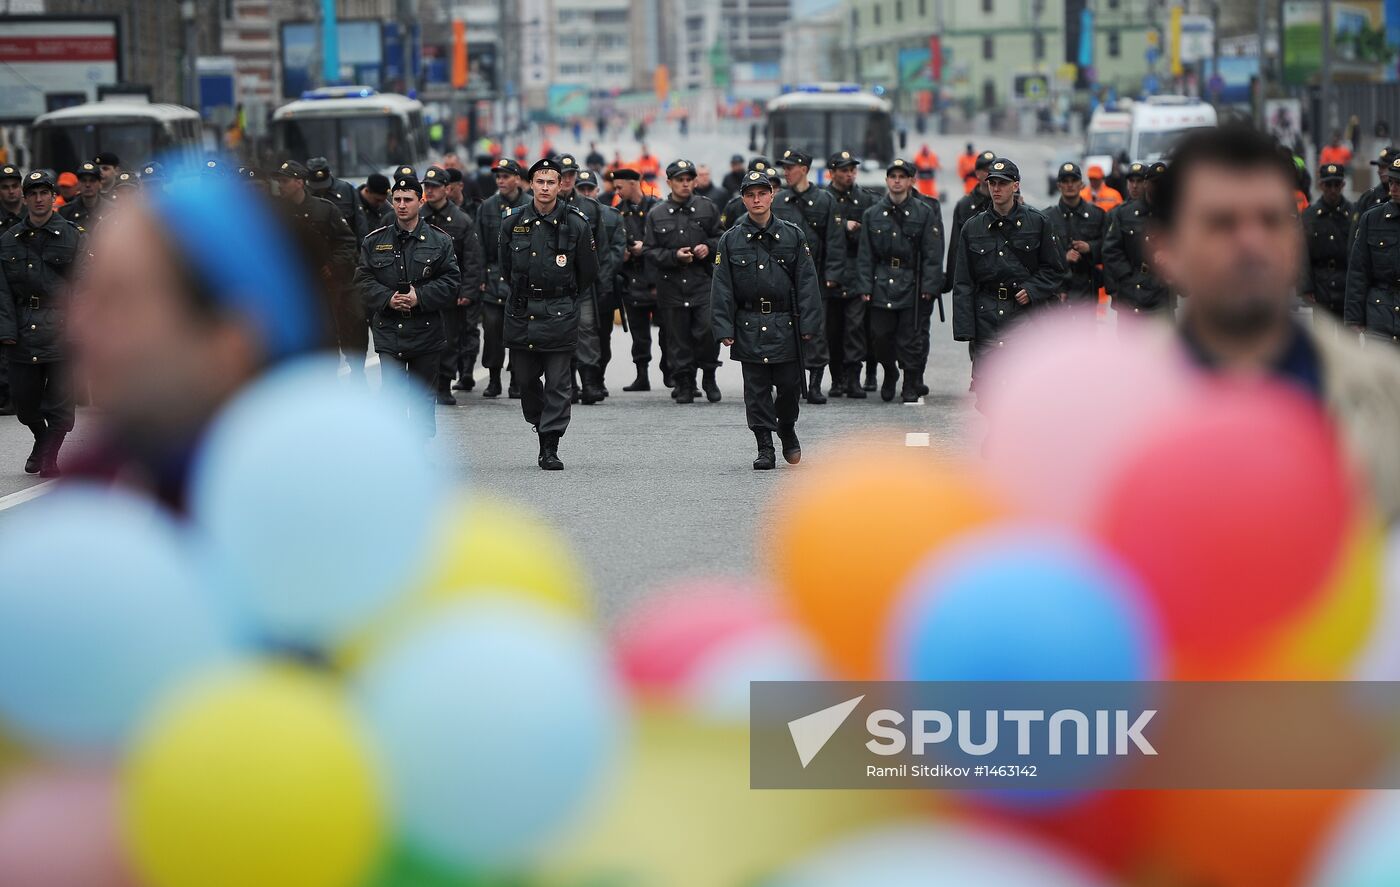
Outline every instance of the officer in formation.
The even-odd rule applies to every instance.
[[[602,384],[601,353],[601,336],[603,332],[596,283],[580,296],[578,323],[578,342],[575,357],[575,369],[581,384],[576,387],[574,394],[579,402],[588,405],[599,403],[607,396]],[[597,248],[601,251],[604,243],[601,208],[597,201],[577,193],[576,188],[579,165],[573,155],[565,154],[558,158],[561,178],[558,200],[582,214],[588,223]]]
[[[18,168],[10,164],[0,165],[0,233],[20,223],[27,214],[23,200],[22,183],[23,176]]]
[[[1064,163],[1057,173],[1057,183],[1062,197],[1057,205],[1045,212],[1065,252],[1064,258],[1069,272],[1065,288],[1059,296],[1073,316],[1088,321],[1096,320],[1100,280],[1099,265],[1102,260],[1102,248],[1107,225],[1107,212],[1083,198],[1083,183],[1080,169],[1075,163]]]
[[[1308,253],[1307,266],[1302,277],[1301,290],[1305,299],[1314,305],[1314,316],[1329,314],[1336,320],[1341,320],[1345,299],[1350,235],[1357,222],[1357,214],[1351,203],[1343,196],[1345,168],[1334,163],[1321,165],[1318,174],[1321,195],[1302,215]]]
[[[89,161],[81,164],[76,172],[79,184],[78,198],[66,204],[59,212],[70,223],[91,231],[109,207],[108,199],[103,196],[101,174],[96,163]]]
[[[1384,173],[1389,193],[1389,200],[1362,213],[1351,242],[1346,278],[1344,321],[1350,328],[1364,334],[1368,339],[1400,344],[1400,156],[1395,156]]]
[[[928,333],[921,319],[921,303],[928,303],[929,310],[942,285],[943,237],[936,201],[923,201],[913,196],[915,166],[897,157],[886,169],[887,195],[866,210],[861,221],[857,289],[870,311],[870,349],[885,371],[880,395],[887,402],[893,400],[898,389],[903,402],[917,402],[927,349],[920,349],[919,337]]]
[[[1124,317],[1173,319],[1175,306],[1172,291],[1151,266],[1150,234],[1153,217],[1152,189],[1154,180],[1166,171],[1166,162],[1158,161],[1149,166],[1139,163],[1131,164],[1126,175],[1131,193],[1135,182],[1138,196],[1112,210],[1103,246],[1103,264],[1105,288],[1112,298],[1112,304],[1120,320]]]
[[[416,178],[397,178],[392,185],[390,203],[395,221],[368,234],[360,245],[355,282],[372,326],[375,351],[380,355],[382,371],[408,377],[419,395],[410,410],[410,418],[418,425],[425,439],[435,434],[434,394],[443,354],[447,344],[443,312],[455,306],[462,289],[453,238],[422,220],[422,186]]]
[[[328,161],[324,156],[307,159],[306,166],[308,172],[307,189],[313,195],[331,202],[340,212],[343,219],[360,240],[371,231],[358,212],[355,189],[351,184],[335,177]]]
[[[695,385],[697,367],[703,372],[702,392],[710,402],[718,402],[722,397],[714,375],[719,365],[718,342],[713,338],[710,295],[714,251],[720,233],[719,212],[709,200],[691,194],[695,179],[694,163],[680,158],[667,166],[666,173],[671,193],[667,200],[653,207],[647,215],[643,239],[644,254],[651,267],[657,291],[658,306],[663,313],[663,328],[669,340],[668,356],[673,382],[673,396],[678,404],[692,404],[701,391]]]
[[[831,154],[826,163],[830,180],[827,189],[835,202],[835,225],[842,239],[842,246],[837,252],[841,260],[837,285],[826,292],[824,329],[831,358],[832,384],[829,393],[832,397],[846,396],[863,400],[867,395],[861,384],[860,368],[867,356],[868,315],[866,302],[860,295],[858,260],[861,227],[864,213],[879,200],[879,195],[854,183],[860,161],[847,150]]]
[[[1370,165],[1377,167],[1380,173],[1380,181],[1360,195],[1355,204],[1355,208],[1358,218],[1370,209],[1384,204],[1390,201],[1387,173],[1392,163],[1396,158],[1400,158],[1400,147],[1394,146],[1387,146],[1380,151],[1378,159],[1370,162]]]
[[[984,357],[995,348],[1002,347],[1013,325],[1030,314],[1036,307],[1058,302],[1059,294],[1066,291],[1066,250],[1045,215],[1019,201],[1020,174],[1015,162],[1000,156],[990,164],[986,181],[991,200],[990,209],[967,221],[959,234],[953,300],[954,340],[969,342],[972,356],[972,388],[977,390]]]
[[[609,395],[604,380],[611,357],[611,336],[614,314],[622,308],[620,293],[623,286],[622,265],[626,249],[626,233],[621,215],[614,207],[598,201],[596,197],[600,185],[598,174],[589,168],[577,172],[575,191],[584,199],[592,200],[598,205],[601,219],[602,239],[595,242],[598,253],[599,273],[596,287],[599,316],[599,361],[598,382],[605,397]]]
[[[713,301],[713,337],[731,348],[731,357],[742,365],[747,425],[755,434],[758,454],[752,465],[755,470],[772,470],[776,464],[773,434],[778,433],[784,459],[792,465],[800,461],[801,449],[796,432],[803,368],[802,351],[815,339],[822,322],[822,302],[816,266],[802,227],[775,216],[770,209],[775,198],[772,183],[765,174],[752,170],[741,182],[741,192],[747,211],[743,219],[719,237],[714,258]]]
[[[727,230],[743,218],[746,212],[742,197],[738,192],[734,191],[728,201],[722,208],[720,216],[720,225],[722,230]],[[757,171],[768,175],[779,180],[775,188],[781,187],[781,176],[769,172],[772,168],[766,158],[762,156],[757,156],[749,163],[745,172]]]
[[[117,175],[121,170],[121,161],[115,153],[109,152],[101,152],[93,159],[99,170],[101,192],[105,195],[109,195],[115,188]]]
[[[452,393],[452,383],[462,366],[463,359],[462,337],[468,324],[467,312],[479,318],[479,303],[484,276],[482,247],[475,223],[466,211],[448,199],[447,171],[438,166],[431,166],[425,172],[422,181],[423,193],[422,218],[428,224],[449,236],[453,242],[460,278],[460,289],[455,302],[443,309],[442,313],[446,343],[436,384],[437,403],[454,407],[457,402]],[[470,355],[470,364],[474,366],[476,355],[473,351]]]
[[[837,219],[836,201],[830,193],[808,181],[813,157],[799,150],[789,149],[784,151],[779,161],[787,187],[771,196],[772,214],[801,228],[813,257],[820,282],[820,291],[827,301],[839,301],[839,287],[845,256],[843,233]],[[805,351],[806,369],[810,376],[806,386],[808,403],[823,404],[828,401],[822,389],[824,371],[832,361],[831,352],[824,329],[825,310],[822,323],[803,328],[811,337],[811,344]],[[747,214],[751,216],[752,210],[746,203]]]
[[[358,189],[356,202],[357,216],[357,229],[364,229],[365,233],[381,226],[381,220],[389,209],[389,179],[382,174],[376,173],[368,176],[365,184]]]
[[[517,161],[502,157],[492,168],[497,191],[485,199],[477,213],[476,224],[480,242],[486,250],[485,281],[481,289],[483,342],[481,360],[490,377],[482,397],[498,398],[502,391],[502,372],[506,357],[505,332],[505,312],[510,293],[509,282],[504,273],[500,259],[499,245],[503,217],[512,210],[529,203],[530,195],[523,186],[523,171]],[[521,395],[513,372],[510,379],[508,395],[514,399]]]
[[[614,170],[612,176],[617,198],[616,207],[623,224],[625,247],[621,270],[620,294],[632,341],[631,356],[636,369],[636,378],[623,391],[651,391],[649,368],[652,357],[652,327],[658,328],[661,351],[660,363],[664,385],[671,388],[666,335],[660,328],[661,314],[658,308],[655,278],[644,254],[647,215],[660,201],[642,191],[640,173],[633,169],[622,167]]]
[[[508,210],[502,220],[498,244],[501,269],[509,287],[505,318],[505,334],[514,373],[520,381],[523,415],[539,436],[538,466],[545,470],[563,470],[557,447],[569,424],[574,354],[578,346],[580,306],[598,277],[598,263],[591,226],[584,214],[558,200],[562,170],[558,161],[544,157],[528,170],[533,197],[526,205]]]
[[[48,478],[60,476],[58,457],[64,438],[74,427],[75,412],[73,390],[62,336],[67,313],[66,292],[86,256],[84,230],[53,211],[57,185],[46,171],[34,170],[23,179],[22,194],[26,212],[22,220],[0,234],[0,348],[8,365],[9,391],[17,417],[33,434],[34,444],[23,469]]]
[[[948,244],[943,293],[951,293],[956,275],[956,262],[959,254],[958,241],[962,227],[974,216],[990,208],[990,196],[986,183],[987,175],[992,163],[996,160],[996,155],[989,150],[976,155],[971,176],[972,186],[955,204],[951,227],[948,233]]]

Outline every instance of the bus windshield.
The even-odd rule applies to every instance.
[[[46,125],[36,128],[34,134],[34,152],[37,164],[43,164],[59,172],[76,171],[80,163],[93,158],[100,152],[112,152],[130,165],[134,166],[156,157],[167,144],[159,123],[142,121],[126,123],[76,123],[60,125]]]
[[[1183,138],[1188,134],[1209,127],[1189,127],[1185,128],[1157,131],[1145,131],[1137,134],[1137,158],[1147,162],[1151,162],[1159,159],[1168,153]]]
[[[325,156],[338,177],[361,179],[401,162],[412,162],[417,155],[412,146],[406,143],[404,128],[400,120],[391,116],[364,116],[310,117],[286,119],[276,122],[279,147],[288,155],[301,158]]]
[[[850,150],[862,158],[884,164],[893,158],[893,132],[889,115],[883,112],[864,109],[834,110],[804,108],[773,111],[769,117],[769,150],[775,152],[790,149],[800,150],[813,156],[815,162],[824,163],[825,158],[836,151]]]
[[[1116,157],[1128,148],[1128,140],[1129,132],[1125,129],[1120,130],[1092,131],[1088,133],[1085,154],[1089,156],[1111,156]]]

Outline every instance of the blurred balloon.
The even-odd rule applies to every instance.
[[[219,417],[210,432],[193,478],[192,509],[197,526],[204,532],[219,585],[270,641],[297,646],[320,645],[344,639],[386,608],[404,589],[423,558],[447,484],[423,457],[423,444],[401,408],[408,395],[389,383],[376,395],[339,381],[330,358],[299,360],[273,372],[239,396]],[[372,467],[378,479],[368,490],[362,479]]]
[[[1162,618],[1168,649],[1199,667],[1248,659],[1269,636],[1315,601],[1342,557],[1344,536],[1354,519],[1351,483],[1339,447],[1325,416],[1302,396],[1274,384],[1214,384],[1208,394],[1158,427],[1154,435],[1119,472],[1098,511],[1096,524],[1104,540],[1144,581]]]
[[[1159,666],[1159,641],[1144,594],[1136,580],[1104,553],[1061,531],[1013,523],[976,533],[931,558],[908,582],[906,599],[892,613],[889,675],[898,680],[927,681],[1141,681],[1156,678]]]
[[[604,652],[578,623],[556,609],[518,601],[483,598],[451,605],[383,649],[359,677],[358,697],[385,767],[405,847],[457,867],[499,871],[519,865],[568,823],[596,786],[619,741],[624,715]]]
[[[111,749],[122,742],[160,693],[188,673],[234,655],[234,638],[203,588],[186,552],[182,533],[158,507],[128,494],[88,486],[63,488],[26,506],[22,520],[13,521],[0,539],[0,718],[25,740],[74,750]]]
[[[968,470],[940,463],[904,447],[880,449],[852,443],[847,454],[797,474],[779,499],[770,534],[771,568],[786,601],[799,624],[811,632],[828,662],[843,679],[878,678],[882,669],[884,630],[891,608],[913,566],[956,535],[998,519],[1003,513]],[[880,545],[867,556],[854,555],[849,545],[834,542],[852,532],[876,532]]]
[[[381,819],[378,779],[358,727],[341,694],[326,680],[290,667],[266,666],[219,673],[194,682],[173,696],[151,721],[127,764],[126,820],[130,844],[141,875],[154,887],[356,887],[379,855]]]
[[[394,611],[380,617],[340,650],[339,660],[350,667],[359,663],[379,644],[390,639],[431,609],[446,602],[488,595],[520,599],[544,604],[581,617],[591,612],[583,568],[576,558],[568,537],[526,508],[494,497],[458,495],[447,504],[436,523],[426,565],[415,574],[420,577],[408,583],[408,591]]]
[[[1373,791],[1354,796],[1336,824],[1328,833],[1316,860],[1310,867],[1310,876],[1302,882],[1309,887],[1394,887],[1400,880],[1400,791]]]
[[[990,381],[984,399],[988,428],[984,450],[990,477],[1008,498],[1032,516],[1085,525],[1116,465],[1131,454],[1160,418],[1189,402],[1196,385],[1171,337],[1122,326],[1117,335],[1101,336],[1097,328],[1066,317],[1025,329],[1014,348],[1007,349],[988,369]]]
[[[1400,645],[1394,641],[1400,634],[1400,528],[1392,529],[1383,544],[1381,588],[1374,619],[1363,649],[1358,652],[1350,679],[1364,681],[1389,681],[1400,680]]]
[[[717,645],[751,631],[759,630],[778,622],[779,615],[771,588],[746,579],[727,577],[687,578],[658,587],[622,615],[614,632],[613,647],[619,670],[630,686],[644,694],[658,696],[674,693],[703,657]]]
[[[861,835],[834,844],[777,876],[762,882],[763,887],[852,887],[856,885],[878,885],[882,887],[1058,887],[1109,887],[1109,883],[1076,861],[1047,846],[999,832],[954,824],[918,823],[891,827]]]
[[[928,806],[927,797],[908,791],[752,791],[749,786],[749,736],[745,726],[701,722],[690,716],[651,711],[642,713],[620,778],[585,820],[583,829],[556,845],[539,871],[538,887],[614,887],[711,887],[749,884],[806,853],[815,851],[855,829],[913,816]]]
[[[18,887],[137,887],[123,852],[117,810],[116,780],[104,769],[50,769],[29,772],[7,783],[0,792],[0,884]]]
[[[827,679],[818,652],[805,634],[788,624],[775,622],[718,643],[706,656],[699,660],[679,688],[678,699],[684,708],[702,720],[747,723],[750,715],[750,684],[755,681],[819,681]]]
[[[1152,792],[1115,790],[1079,793],[1058,803],[1037,805],[1022,804],[1012,807],[1005,803],[1005,793],[967,793],[957,798],[957,815],[969,815],[975,821],[1021,833],[1069,852],[1106,873],[1124,874],[1130,871],[1140,858],[1146,840],[1145,825],[1146,807]]]
[[[398,845],[394,847],[381,861],[379,868],[362,887],[527,887],[531,883],[527,878],[516,875],[495,876],[474,874],[453,869]]]

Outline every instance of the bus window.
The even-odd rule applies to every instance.
[[[787,109],[771,114],[769,122],[769,151],[778,156],[782,151],[792,149],[799,150],[817,157],[825,157],[830,153],[826,148],[826,138],[827,112],[822,110]],[[776,156],[769,159],[777,161]]]
[[[894,156],[892,123],[889,116],[880,112],[860,111],[832,111],[831,116],[831,140],[828,154],[840,150],[851,150],[863,159],[876,161],[882,165],[887,164]],[[814,152],[814,157],[826,156]]]

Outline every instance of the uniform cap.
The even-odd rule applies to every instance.
[[[1319,171],[1319,182],[1336,181],[1345,181],[1345,172],[1342,166],[1330,163],[1322,165]]]
[[[1397,156],[1400,156],[1400,147],[1394,146],[1387,146],[1380,151],[1377,160],[1371,161],[1371,165],[1378,166],[1384,168],[1389,166],[1391,161]]]
[[[1075,164],[1071,162],[1067,162],[1060,166],[1057,178],[1059,180],[1081,180],[1083,177],[1080,168]]]
[[[558,157],[559,166],[562,172],[576,172],[580,167],[575,157],[571,154],[564,154]]]
[[[1135,161],[1129,166],[1125,176],[1128,179],[1141,179],[1146,177],[1148,169],[1146,165],[1139,161]]]
[[[543,171],[550,170],[558,172],[562,175],[562,171],[558,161],[550,157],[546,157],[538,160],[528,169],[528,177],[532,179],[539,171]]]
[[[621,180],[636,181],[640,181],[641,177],[639,172],[630,168],[618,168],[611,173],[613,180],[617,181]]]
[[[849,151],[840,151],[830,155],[827,162],[828,169],[839,169],[851,166],[858,166],[860,161]]]
[[[91,161],[88,161],[81,164],[76,172],[76,176],[80,179],[85,178],[100,178],[100,172],[97,167],[97,164]]]
[[[115,187],[139,187],[140,181],[136,175],[130,172],[124,171],[117,175]]]
[[[98,166],[107,165],[117,167],[121,165],[118,157],[115,153],[109,152],[101,152],[94,157],[94,161]]]
[[[887,166],[886,173],[888,176],[896,172],[901,172],[912,177],[914,168],[913,165],[901,158],[896,158]]]
[[[450,184],[464,182],[464,176],[462,170],[455,167],[445,169],[447,181]]]
[[[448,184],[448,178],[446,170],[438,166],[430,166],[425,172],[422,181],[423,184],[431,184],[445,186]]]
[[[281,163],[274,172],[275,175],[282,177],[298,179],[304,181],[308,179],[309,174],[307,168],[299,162],[294,160],[288,160]]]
[[[670,163],[666,168],[666,175],[668,179],[673,179],[685,175],[695,176],[695,167],[693,163],[688,160],[682,159],[678,159]]]
[[[1391,162],[1389,167],[1386,170],[1386,177],[1393,179],[1400,179],[1400,156],[1396,156]]]
[[[523,176],[524,172],[520,164],[515,160],[511,158],[501,158],[493,165],[493,172],[509,173],[518,176]]]
[[[811,155],[795,149],[789,149],[784,151],[783,155],[779,161],[780,166],[802,165],[810,167],[812,163],[812,159]]]
[[[381,195],[387,195],[389,192],[389,179],[382,174],[376,173],[368,176],[365,186],[365,190],[372,194]]]
[[[993,163],[997,158],[994,152],[988,151],[983,151],[977,157],[975,164],[975,170],[982,170],[989,169]]]
[[[1167,163],[1161,159],[1153,163],[1148,167],[1146,175],[1148,179],[1157,179],[1167,171]]]
[[[11,180],[21,181],[23,177],[20,171],[16,166],[9,164],[0,165],[0,181]]]
[[[205,172],[213,174],[219,174],[223,172],[221,165],[218,160],[211,158],[205,161]]]
[[[584,169],[577,172],[577,178],[576,187],[582,187],[597,188],[599,184],[597,175],[591,170]]]
[[[1009,159],[997,156],[988,169],[987,179],[999,179],[1014,182],[1020,182],[1020,174],[1019,169],[1015,163]]]
[[[394,180],[392,191],[411,191],[421,197],[422,195],[422,188],[421,184],[416,178],[410,177],[399,177]]]
[[[309,180],[314,183],[328,183],[332,177],[329,161],[324,157],[315,157],[307,160],[306,165],[309,175]]]
[[[757,156],[748,164],[748,170],[753,171],[755,170],[762,171],[768,168],[769,164],[766,158],[762,156]]]
[[[740,195],[752,187],[760,187],[772,190],[773,185],[769,178],[766,174],[756,171],[750,171],[742,178],[740,186]]]
[[[162,165],[157,162],[153,161],[143,166],[141,173],[142,178],[153,178],[161,176],[163,171]]]
[[[27,194],[29,191],[41,188],[55,189],[55,183],[50,173],[46,170],[39,169],[31,171],[23,180],[22,191]]]
[[[410,165],[401,165],[394,171],[394,178],[417,178],[416,170]]]

